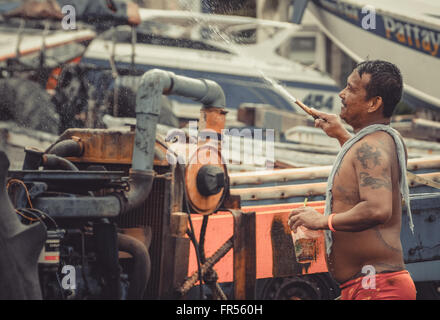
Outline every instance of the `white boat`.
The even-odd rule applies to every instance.
[[[404,99],[412,106],[419,108],[429,108],[436,112],[440,112],[440,92],[438,82],[438,75],[440,71],[440,0],[405,0],[393,1],[371,0],[310,0],[307,8],[315,17],[323,32],[338,46],[353,59],[358,62],[368,59],[383,59],[395,63],[402,72],[404,83]],[[374,17],[370,14],[374,13]]]
[[[270,84],[272,78],[284,86],[290,94],[315,108],[338,113],[340,106],[338,95],[339,89],[334,81],[328,75],[280,56],[277,51],[294,37],[300,37],[306,35],[297,25],[286,23],[243,17],[206,14],[186,11],[154,10],[140,9],[142,23],[136,29],[136,45],[132,46],[132,30],[128,27],[121,26],[95,39],[90,45],[82,60],[85,64],[90,64],[110,69],[113,60],[118,70],[124,69],[129,70],[133,63],[139,75],[152,68],[168,70],[188,77],[211,79],[220,84],[225,92],[227,107],[231,109],[237,109],[241,103],[260,103],[272,105],[280,109],[301,111],[282,94]]]
[[[49,23],[46,31],[42,28],[30,27],[30,23],[21,26],[17,23],[6,24],[0,24],[0,68],[10,65],[7,61],[15,59],[28,67],[38,68],[40,65],[40,59],[44,59],[43,63],[45,67],[58,67],[63,63],[70,61],[82,55],[87,45],[96,35],[94,31],[87,29],[66,31],[61,29],[51,29]],[[40,55],[44,50],[44,56]],[[51,23],[52,26],[56,23]]]

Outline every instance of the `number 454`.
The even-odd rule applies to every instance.
[[[333,110],[333,98],[332,96],[328,97],[323,96],[325,95],[319,94],[309,94],[304,98],[303,103],[305,104],[316,109],[326,109]]]

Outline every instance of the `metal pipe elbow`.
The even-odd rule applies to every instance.
[[[226,105],[226,101],[224,93],[220,85],[215,82],[211,80],[203,79],[195,79],[176,75],[172,73],[172,86],[168,92],[164,92],[164,94],[173,94],[183,96],[202,103],[205,107],[209,107],[224,108]]]
[[[48,148],[45,153],[49,154],[53,154],[58,156],[61,157],[79,157],[83,154],[84,148],[83,144],[82,142],[71,139],[68,139],[57,142]]]
[[[136,114],[143,113],[152,113],[158,116],[160,112],[161,104],[159,103],[152,104],[145,101],[159,97],[163,94],[166,94],[171,88],[173,84],[173,80],[174,73],[158,69],[152,69],[147,72],[142,76],[136,99]]]
[[[226,100],[225,95],[223,90],[219,84],[211,80],[199,79],[204,82],[207,88],[207,90],[206,95],[199,101],[206,107],[226,108]]]
[[[193,100],[201,102],[206,107],[211,107],[224,108],[226,105],[226,100],[224,92],[220,85],[212,80],[202,79],[195,79],[177,75],[172,72],[157,69],[153,69],[143,74],[140,87],[138,90],[142,90],[141,99],[153,94],[178,95],[193,99]]]
[[[122,199],[120,197],[121,207],[121,215],[139,207],[147,198],[152,188],[153,183],[154,179],[154,170],[145,171],[147,170],[135,170],[131,169],[129,177],[129,190],[124,192]]]
[[[79,171],[78,169],[73,163],[66,159],[62,157],[52,154],[44,154],[42,157],[42,162],[44,169],[60,170]]]

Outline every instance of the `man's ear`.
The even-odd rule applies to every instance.
[[[378,96],[371,98],[369,102],[369,107],[367,111],[368,113],[372,113],[378,110],[383,104],[383,102],[382,97]]]

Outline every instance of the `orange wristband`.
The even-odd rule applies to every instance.
[[[328,225],[329,229],[333,232],[337,232],[336,231],[333,227],[332,222],[333,216],[336,214],[332,213],[334,214],[330,214],[328,220]]]

